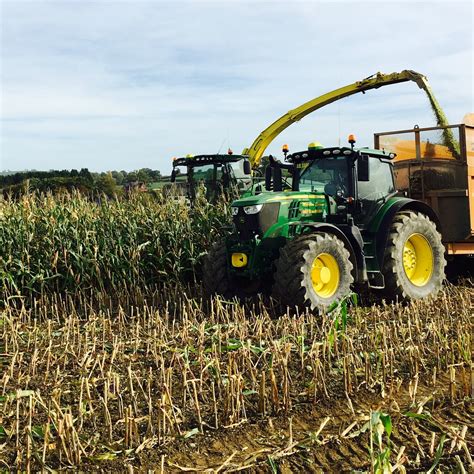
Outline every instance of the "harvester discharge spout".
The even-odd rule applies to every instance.
[[[413,81],[426,92],[431,106],[435,114],[438,126],[445,127],[449,125],[448,121],[442,109],[436,99],[425,76],[415,71],[409,70],[404,70],[398,73],[384,74],[379,72],[361,80],[322,95],[305,103],[283,115],[260,133],[249,148],[245,148],[241,154],[248,155],[250,163],[254,169],[258,167],[264,152],[271,142],[282,132],[293,123],[297,122],[309,114],[327,105],[359,92],[365,93],[365,91],[403,82]],[[459,155],[459,144],[454,137],[450,129],[446,128],[442,131],[444,143],[457,158]]]

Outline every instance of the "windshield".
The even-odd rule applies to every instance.
[[[214,177],[214,164],[208,164],[206,165],[198,166],[194,167],[193,172],[193,177],[195,181],[200,181],[209,182],[213,181]]]
[[[309,186],[313,192],[325,192],[326,194],[335,195],[337,191],[341,191],[346,195],[349,189],[348,164],[345,156],[340,158],[331,158],[317,159],[307,164],[300,177],[300,185]]]
[[[173,171],[175,174],[175,179],[174,179],[176,182],[181,181],[185,181],[187,177],[187,167],[184,165],[173,165]]]
[[[248,177],[244,174],[243,169],[243,160],[236,162],[231,162],[230,165],[234,175],[237,179],[245,178]]]

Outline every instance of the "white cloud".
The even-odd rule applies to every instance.
[[[454,123],[473,108],[472,74],[472,4],[468,2],[393,3],[333,2],[197,2],[40,1],[1,3],[2,117],[0,168],[74,168],[85,166],[95,169],[150,167],[168,169],[170,156],[216,150],[228,140],[236,152],[249,145],[259,132],[284,112],[321,93],[360,79],[379,70],[386,72],[413,68],[427,75],[439,100]],[[426,99],[414,84],[403,84],[346,99],[320,111],[286,130],[268,150],[276,154],[284,141],[302,148],[317,135],[329,145],[347,132],[358,133],[360,141],[371,141],[372,131],[434,124]]]

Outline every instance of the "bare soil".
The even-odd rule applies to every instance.
[[[171,444],[152,455],[144,455],[136,466],[140,469],[154,469],[163,467],[166,472],[272,472],[276,469],[280,473],[295,472],[339,472],[370,471],[371,461],[369,450],[369,429],[363,430],[372,411],[382,411],[391,415],[393,426],[391,438],[392,448],[392,466],[398,463],[409,472],[426,472],[434,463],[435,456],[442,434],[447,434],[444,444],[443,455],[435,472],[461,472],[456,456],[468,473],[472,462],[474,442],[474,405],[470,399],[450,400],[451,383],[445,378],[435,383],[419,383],[415,396],[409,396],[413,386],[402,385],[384,398],[374,395],[370,390],[361,390],[353,400],[342,399],[315,405],[299,405],[289,416],[269,417],[256,422],[218,431],[209,430],[203,435]],[[405,415],[411,412],[419,412],[429,416],[425,419],[415,419]],[[455,385],[463,385],[469,382],[463,378],[471,375],[467,373],[457,379]],[[467,430],[461,440],[462,429]]]

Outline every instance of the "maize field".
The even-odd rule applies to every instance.
[[[471,472],[474,468],[474,367],[473,363],[474,293],[471,279],[454,286],[448,283],[438,299],[401,305],[381,301],[360,303],[353,296],[325,315],[285,310],[264,298],[244,302],[202,299],[199,283],[202,256],[231,220],[225,203],[215,207],[199,201],[192,209],[177,199],[136,195],[127,200],[89,201],[79,195],[61,197],[27,196],[18,201],[0,201],[0,266],[2,301],[0,312],[0,471],[51,472],[61,471],[152,472]]]
[[[195,282],[200,270],[200,262],[208,247],[218,236],[221,228],[230,218],[225,204],[215,207],[201,200],[191,212],[186,203],[161,196],[133,195],[129,199],[117,200],[104,199],[94,202],[78,194],[72,196],[54,197],[49,195],[25,196],[18,201],[0,202],[0,261],[1,289],[6,298],[32,301],[53,294],[83,295],[88,294],[92,297],[107,294],[112,298],[126,294],[131,296],[145,286],[159,288]]]

